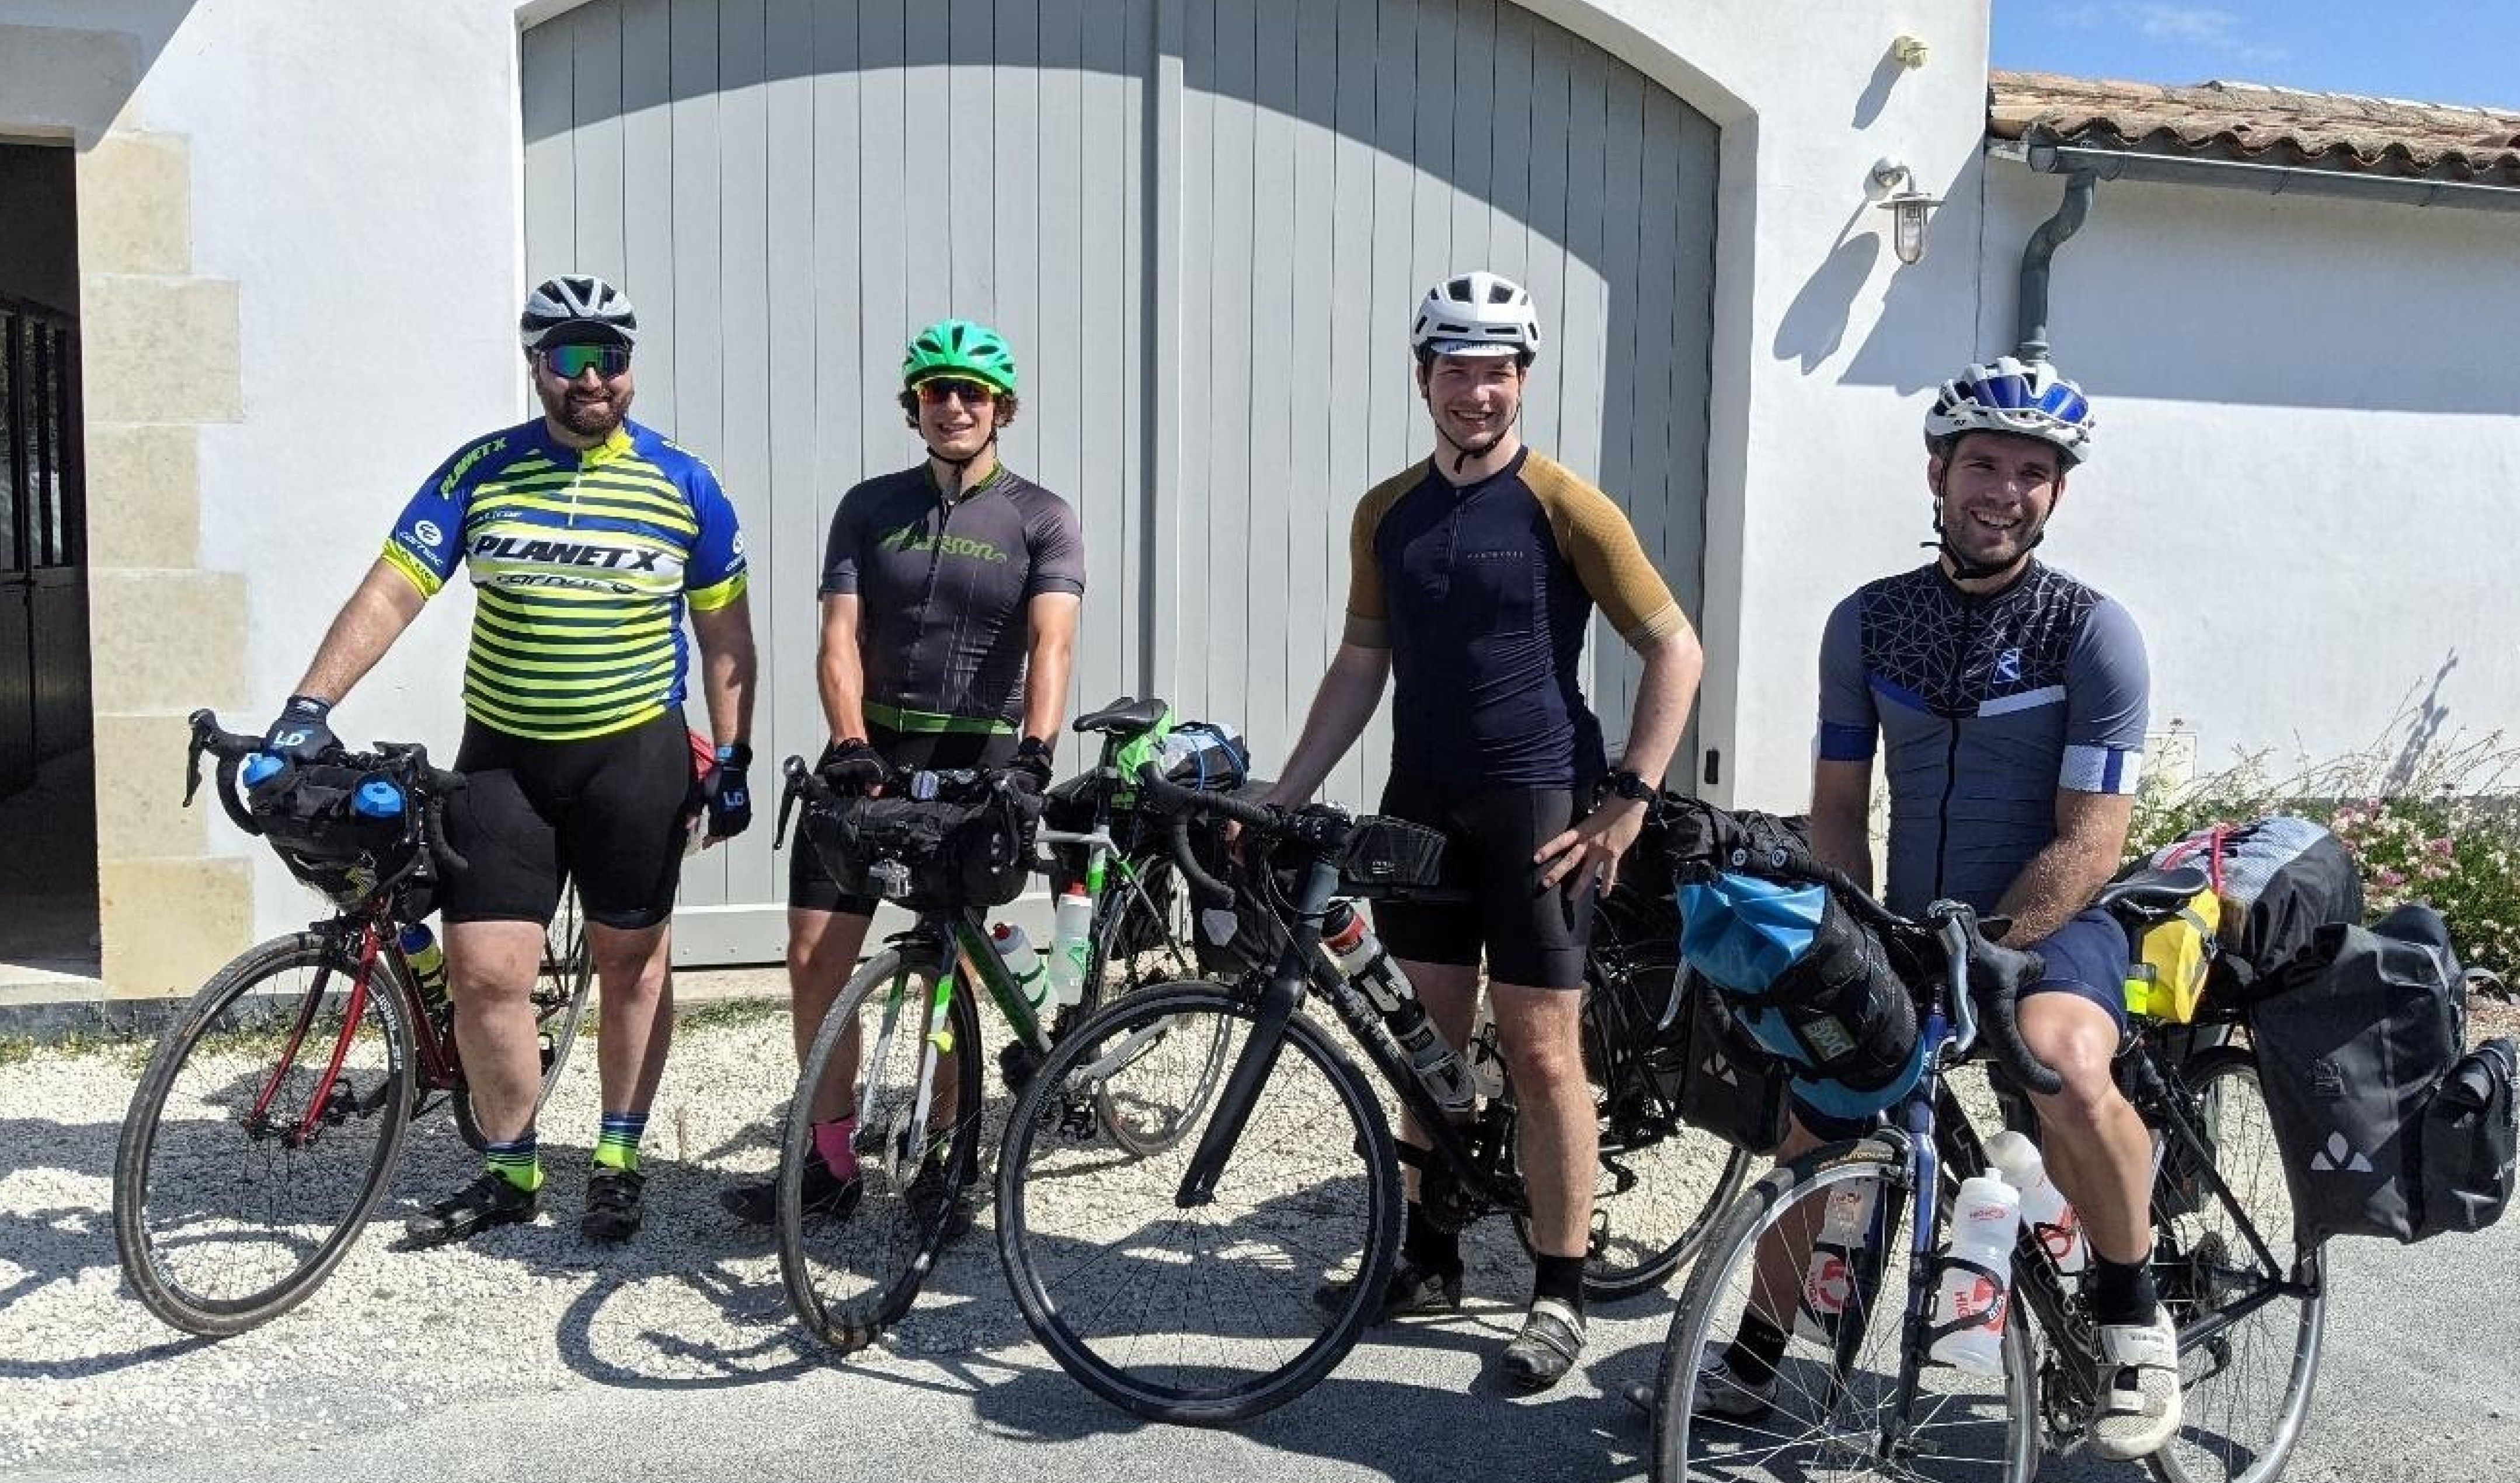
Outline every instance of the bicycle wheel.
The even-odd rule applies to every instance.
[[[1642,1023],[1625,980],[1589,986],[1583,1026],[1586,1063],[1594,1085],[1599,1140],[1598,1179],[1590,1229],[1584,1283],[1588,1298],[1608,1303],[1657,1289],[1678,1266],[1693,1254],[1714,1223],[1738,1195],[1750,1175],[1755,1157],[1745,1150],[1679,1122],[1675,1103],[1654,1078],[1640,1050],[1650,1043],[1651,1027]]]
[[[179,1329],[205,1336],[232,1335],[275,1318],[308,1297],[346,1254],[390,1181],[411,1105],[411,1037],[398,983],[385,966],[369,979],[355,1022],[347,1016],[360,977],[358,962],[311,931],[266,941],[231,963],[202,988],[154,1051],[122,1124],[112,1188],[114,1231],[122,1269],[148,1311]]]
[[[542,1074],[534,1110],[537,1116],[558,1084],[579,1031],[594,980],[591,951],[576,888],[571,882],[546,931],[546,948],[529,997],[536,1024]],[[457,1087],[450,1099],[460,1137],[477,1152],[486,1143],[474,1118],[468,1087]]]
[[[781,1270],[792,1308],[808,1329],[844,1354],[866,1346],[909,1311],[938,1252],[965,1217],[961,1198],[975,1170],[981,1136],[982,1062],[973,994],[968,984],[955,984],[942,1029],[929,1033],[940,970],[933,949],[921,946],[878,953],[850,977],[822,1023],[797,1085],[786,1124],[777,1194]],[[814,1147],[813,1107],[817,1087],[849,1085],[859,1177],[833,1204],[808,1206],[802,1177]]]
[[[1692,1269],[1662,1357],[1655,1413],[1653,1480],[1829,1477],[1897,1480],[2028,1480],[2041,1443],[2035,1367],[2025,1323],[2006,1325],[2001,1376],[1983,1376],[1930,1362],[1920,1366],[1903,1443],[1885,1458],[1879,1444],[1901,1367],[1912,1259],[1903,1218],[1911,1199],[1904,1161],[1887,1142],[1870,1140],[1818,1149],[1766,1175],[1718,1222]],[[1860,1180],[1879,1181],[1876,1201],[1896,1201],[1887,1247],[1866,1265],[1871,1281],[1856,1284],[1834,1349],[1796,1336],[1783,1353],[1766,1413],[1739,1419],[1693,1416],[1701,1390],[1700,1353],[1730,1344],[1752,1306],[1772,1321],[1790,1327],[1808,1251],[1830,1189]],[[1762,1262],[1759,1244],[1772,1231],[1778,1235]]]
[[[1011,1284],[1029,1326],[1063,1369],[1098,1395],[1140,1416],[1174,1422],[1223,1425],[1289,1402],[1327,1374],[1353,1346],[1390,1274],[1401,1224],[1398,1168],[1384,1112],[1364,1074],[1302,1013],[1289,1019],[1282,1048],[1209,1202],[1181,1208],[1175,1195],[1216,1102],[1203,1092],[1206,1046],[1220,1035],[1238,1056],[1257,1010],[1219,985],[1183,982],[1122,998],[1069,1035],[1029,1086],[1012,1117],[998,1180],[999,1245]],[[1194,1095],[1199,1107],[1170,1146],[1147,1158],[1115,1148],[1096,1108],[1107,1101],[1129,1116],[1152,1107],[1163,1120]]]
[[[1149,863],[1108,887],[1097,925],[1084,999],[1070,1022],[1080,1021],[1098,1007],[1151,985],[1199,977],[1194,951],[1195,905],[1167,863]],[[1181,1023],[1180,1033],[1200,1028],[1208,1033],[1202,1046],[1179,1048],[1200,1069],[1164,1101],[1122,1108],[1103,1096],[1098,1100],[1103,1129],[1118,1147],[1145,1158],[1171,1146],[1204,1107],[1226,1066],[1228,1020],[1204,1016]]]
[[[2280,1150],[2274,1140],[2252,1051],[2228,1046],[2200,1053],[2181,1075],[2221,1174],[2238,1210],[2210,1194],[2185,1199],[2168,1191],[2156,1200],[2156,1276],[2174,1321],[2183,1330],[2248,1300],[2264,1298],[2282,1275],[2310,1289],[2307,1295],[2274,1295],[2201,1344],[2182,1347],[2182,1427],[2150,1461],[2155,1475],[2169,1483],[2258,1483],[2277,1476],[2302,1432],[2320,1356],[2326,1301],[2325,1250],[2300,1248]],[[2258,1257],[2237,1223],[2242,1213],[2279,1264],[2271,1270]],[[2176,1161],[2164,1160],[2164,1182],[2175,1177]]]

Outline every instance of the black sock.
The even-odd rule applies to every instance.
[[[1458,1232],[1438,1230],[1420,1203],[1413,1200],[1405,1204],[1406,1219],[1402,1256],[1418,1266],[1446,1276],[1459,1274],[1462,1269]]]
[[[2094,1254],[2091,1292],[2094,1321],[2103,1326],[2144,1325],[2153,1321],[2158,1307],[2158,1296],[2148,1260],[2120,1264]]]
[[[1725,1365],[1736,1380],[1755,1388],[1765,1387],[1774,1379],[1776,1368],[1790,1339],[1789,1331],[1775,1325],[1754,1311],[1745,1313],[1734,1342],[1727,1349]]]
[[[1535,1254],[1534,1301],[1549,1297],[1566,1304],[1580,1316],[1583,1311],[1583,1275],[1586,1258]]]

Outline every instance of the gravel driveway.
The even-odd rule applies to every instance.
[[[0,1472],[40,1477],[496,1478],[600,1474],[614,1478],[937,1475],[940,1447],[965,1478],[1037,1476],[1055,1467],[1108,1478],[1627,1478],[1642,1474],[1642,1422],[1603,1393],[1650,1372],[1670,1309],[1661,1295],[1597,1314],[1586,1374],[1543,1398],[1507,1399],[1489,1377],[1494,1352],[1514,1323],[1527,1273],[1503,1222],[1476,1238],[1469,1309],[1456,1320],[1377,1333],[1313,1395],[1232,1435],[1138,1426],[1068,1382],[1033,1344],[1006,1295],[986,1225],[949,1253],[913,1317],[880,1353],[839,1365],[797,1344],[768,1239],[733,1231],[714,1201],[723,1183],[773,1163],[769,1116],[789,1084],[787,1026],[776,1016],[687,1026],[677,1043],[646,1144],[652,1174],[648,1231],[627,1248],[590,1247],[575,1233],[596,1082],[587,1047],[543,1120],[553,1182],[539,1221],[436,1252],[394,1250],[401,1216],[469,1177],[474,1164],[441,1113],[413,1129],[395,1194],[323,1293],[273,1326],[213,1345],[165,1330],[121,1290],[108,1216],[112,1146],[138,1065],[127,1052],[45,1053],[0,1071]],[[2405,1249],[2358,1241],[2347,1250],[2311,1435],[2289,1477],[2365,1483],[2520,1476],[2520,1339],[2511,1321],[2520,1272],[2520,1221],[2479,1238]],[[2134,1479],[2138,1471],[2052,1460],[2042,1479]]]

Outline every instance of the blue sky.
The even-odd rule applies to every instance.
[[[2271,0],[1994,0],[1993,62],[1996,67],[2161,83],[2226,79],[2520,111],[2520,0],[2476,0],[2458,6],[2435,0],[2295,0],[2287,5]]]

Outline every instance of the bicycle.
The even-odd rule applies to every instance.
[[[2009,1015],[2023,956],[1988,943],[1973,911],[1958,902],[1934,902],[1921,922],[1894,916],[1828,868],[1802,861],[1790,876],[1827,884],[1913,966],[1926,1072],[1881,1133],[1818,1148],[1772,1171],[1733,1206],[1703,1247],[1673,1320],[1654,1393],[1654,1479],[1829,1476],[2029,1479],[2043,1455],[2079,1448],[2107,1379],[2090,1307],[2036,1233],[2024,1231],[2013,1255],[1999,1376],[1981,1376],[1929,1360],[1941,1236],[1958,1181],[1988,1168],[1983,1143],[1948,1076],[1974,1049],[1982,995],[2003,1124],[2035,1132],[2036,1115],[2015,1088],[2056,1085],[2021,1045]],[[2167,1483],[2259,1483],[2276,1476],[2301,1430],[2318,1366],[2326,1298],[2322,1253],[2300,1248],[2251,1050],[2227,1039],[2237,1012],[2212,1010],[2204,1023],[2182,1027],[2137,1020],[2116,1063],[2120,1084],[2154,1134],[2154,1276],[2178,1331],[2186,1414],[2182,1430],[2148,1463]],[[1733,1420],[1695,1414],[1706,1375],[1700,1357],[1732,1338],[1746,1310],[1790,1329],[1806,1259],[1831,1191],[1862,1181],[1875,1186],[1862,1251],[1841,1270],[1846,1305],[1824,1343],[1793,1338],[1764,1413]],[[2104,890],[2096,903],[2136,925],[2172,916],[2206,880],[2195,870],[2140,875]]]
[[[200,1336],[229,1336],[272,1320],[310,1297],[344,1257],[391,1183],[408,1123],[450,1102],[462,1137],[480,1147],[446,1001],[426,999],[398,942],[401,927],[425,919],[436,882],[465,866],[443,837],[443,802],[465,780],[429,766],[425,746],[396,742],[317,765],[331,776],[389,783],[404,798],[399,831],[353,845],[324,845],[256,816],[237,791],[240,764],[263,750],[261,739],[224,732],[207,709],[192,714],[185,803],[198,795],[204,753],[217,757],[216,793],[229,818],[249,835],[268,836],[293,874],[333,903],[333,916],[242,952],[200,989],[157,1044],[123,1119],[113,1176],[113,1224],[121,1268],[144,1306],[169,1326]],[[576,1036],[593,971],[573,894],[547,931],[544,959],[532,994],[544,1069],[537,1108],[558,1081]]]
[[[968,770],[920,773],[899,781],[926,810],[835,794],[797,758],[788,759],[780,833],[799,800],[832,821],[855,820],[848,866],[880,894],[916,910],[919,920],[863,964],[841,988],[808,1051],[784,1127],[776,1203],[783,1281],[801,1324],[842,1355],[867,1346],[908,1312],[943,1244],[961,1230],[963,1191],[978,1174],[983,1086],[975,988],[996,1006],[1012,1033],[998,1056],[1001,1080],[1018,1092],[1064,1030],[1110,994],[1125,993],[1150,976],[1177,977],[1196,970],[1190,924],[1178,921],[1168,863],[1123,845],[1115,826],[1136,842],[1156,828],[1121,786],[1118,758],[1169,715],[1162,700],[1126,700],[1077,719],[1074,730],[1104,738],[1099,765],[1047,801],[1082,812],[1086,829],[1033,829],[1020,867],[1029,870],[1032,843],[1072,852],[1096,906],[1078,1003],[1051,1013],[1014,982],[968,892],[930,877],[952,849],[940,818],[1007,796],[1005,783]],[[819,1206],[806,1200],[804,1181],[818,1108],[841,1115],[833,1101],[854,1109],[859,1179]],[[1176,1108],[1149,1109],[1107,1101],[1097,1108],[1098,1125],[1125,1146],[1157,1151],[1181,1136]],[[1222,1069],[1222,1041],[1204,1048],[1207,1083]],[[847,1098],[821,1095],[844,1084]]]
[[[1490,1213],[1529,1214],[1514,1157],[1515,1105],[1508,1080],[1467,1124],[1455,1124],[1444,1105],[1466,1102],[1470,1074],[1462,1053],[1431,1037],[1418,1003],[1343,973],[1321,949],[1324,922],[1341,892],[1372,899],[1432,899],[1443,835],[1415,824],[1314,805],[1289,813],[1174,787],[1148,768],[1140,787],[1175,821],[1176,868],[1209,901],[1236,897],[1186,846],[1186,820],[1224,817],[1248,829],[1262,865],[1242,872],[1238,910],[1274,943],[1273,968],[1236,983],[1158,984],[1110,1005],[1065,1037],[1026,1089],[1010,1117],[997,1187],[1000,1253],[1026,1322],[1059,1365],[1095,1393],[1139,1416],[1196,1425],[1235,1422],[1286,1404],[1326,1376],[1356,1342],[1391,1274],[1401,1232],[1400,1164],[1419,1169],[1424,1207],[1457,1229]],[[1100,1136],[1095,1106],[1110,1101],[1181,1108],[1186,1136],[1152,1158],[1113,1150]],[[1313,993],[1328,1003],[1389,1093],[1429,1132],[1430,1149],[1397,1146],[1372,1080],[1303,1008]],[[1189,1057],[1169,1053],[1215,1039],[1237,1046],[1224,1085],[1210,1097]],[[1602,1063],[1610,1075],[1639,1062],[1622,1056]]]

